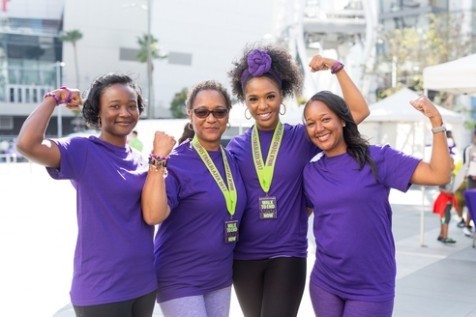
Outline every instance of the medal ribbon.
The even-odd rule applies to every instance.
[[[235,212],[237,201],[237,194],[231,170],[229,166],[226,154],[222,146],[220,146],[224,167],[227,182],[226,186],[225,183],[214,163],[210,157],[208,153],[199,142],[196,136],[192,140],[192,145],[197,152],[200,157],[212,176],[222,192],[225,199],[227,209],[229,214],[233,216]]]
[[[283,123],[279,122],[273,134],[272,140],[266,161],[266,165],[263,162],[259,137],[256,125],[253,128],[251,139],[253,160],[258,177],[261,187],[266,194],[268,193],[272,182],[274,171],[275,164],[283,135],[284,128]]]

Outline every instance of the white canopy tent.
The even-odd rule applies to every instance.
[[[393,148],[414,156],[419,157],[425,160],[429,159],[429,153],[431,142],[431,137],[429,119],[410,105],[410,101],[416,99],[419,95],[406,87],[395,94],[370,106],[371,113],[367,119],[359,125],[359,132],[368,138],[370,143],[375,144],[390,144]],[[464,136],[464,116],[439,106],[437,106],[448,129],[452,130],[456,144],[463,144]],[[422,186],[421,194],[422,198],[422,204],[420,220],[420,244],[424,246],[424,213],[428,205],[428,199],[425,199],[425,187]]]
[[[463,94],[476,95],[476,53],[462,58],[441,64],[427,67],[423,71],[424,90],[431,90],[444,91],[459,94]]]
[[[389,144],[394,148],[410,155],[414,155],[423,158],[425,153],[425,147],[431,143],[431,135],[427,133],[430,129],[429,120],[421,113],[412,107],[409,102],[419,97],[419,95],[406,87],[395,94],[376,103],[370,105],[370,115],[359,126],[360,133],[368,139],[371,144]],[[463,124],[465,120],[464,116],[458,113],[451,111],[440,106],[437,106],[448,129],[452,131],[457,145],[461,145],[465,143],[465,132]]]

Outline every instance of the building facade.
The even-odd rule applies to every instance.
[[[472,36],[472,43],[476,42],[475,0],[261,0],[208,0],[204,1],[168,0],[3,0],[0,15],[0,138],[15,137],[23,121],[39,102],[46,91],[64,85],[85,91],[94,78],[108,72],[124,72],[134,77],[143,89],[143,93],[149,104],[143,118],[170,118],[169,106],[175,94],[201,80],[215,79],[229,87],[227,73],[246,45],[260,41],[279,42],[287,46],[302,64],[305,81],[304,97],[308,97],[320,89],[337,90],[338,86],[328,73],[310,74],[306,63],[316,52],[342,60],[371,103],[375,98],[375,91],[383,84],[367,70],[375,67],[377,55],[383,50],[378,35],[380,31],[423,23],[425,14],[432,12],[467,12],[464,31]],[[77,113],[64,108],[57,109],[46,133],[50,136],[65,135],[83,127]],[[136,58],[140,48],[137,38],[149,34],[158,39],[158,45],[167,58],[154,60],[151,68]],[[82,37],[75,44],[61,41],[61,35],[74,30],[80,31]],[[379,70],[388,78],[392,77],[391,66]]]

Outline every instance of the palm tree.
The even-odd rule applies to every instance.
[[[141,36],[137,39],[139,46],[139,50],[136,57],[139,62],[148,64],[147,65],[148,91],[148,98],[149,110],[148,115],[150,119],[154,117],[153,111],[154,101],[152,71],[153,73],[153,59],[164,59],[168,56],[162,52],[158,44],[158,39],[152,35],[146,33]]]
[[[65,42],[69,42],[72,44],[74,52],[74,58],[76,81],[76,88],[80,89],[79,88],[79,69],[77,53],[77,48],[76,44],[83,36],[83,34],[78,30],[73,30],[69,31],[66,31],[60,38],[61,41]]]

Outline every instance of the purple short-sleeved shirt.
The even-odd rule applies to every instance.
[[[292,126],[284,123],[284,132],[275,166],[273,179],[268,195],[277,197],[277,219],[261,220],[259,214],[259,198],[266,196],[260,185],[254,164],[252,155],[251,136],[252,128],[241,135],[232,139],[227,147],[238,162],[243,180],[245,184],[248,197],[247,205],[240,229],[240,239],[235,250],[235,259],[246,260],[264,259],[282,256],[307,257],[307,222],[308,218],[305,208],[302,187],[302,172],[305,165],[319,150],[311,143],[305,135],[306,131],[303,125]],[[266,161],[274,131],[258,131],[263,160]]]
[[[153,264],[153,227],[148,225],[143,221],[140,203],[141,191],[146,178],[147,164],[140,155],[129,147],[118,147],[92,136],[88,138],[78,138],[54,140],[61,152],[61,160],[60,169],[46,168],[53,179],[70,179],[77,192],[77,208],[78,234],[74,259],[74,273],[71,290],[71,300],[74,305],[87,306],[129,300],[149,293],[157,288]]]
[[[335,157],[327,157],[323,155],[319,160],[310,162],[304,169],[304,188],[307,199],[314,207],[314,221],[313,228],[316,244],[316,259],[311,276],[311,282],[329,292],[350,300],[384,301],[394,299],[395,278],[396,274],[395,247],[392,231],[392,210],[388,199],[391,187],[406,192],[410,185],[410,180],[420,160],[401,153],[387,146],[370,146],[370,154],[378,169],[378,182],[367,163],[360,172],[357,162],[346,153]]]
[[[227,157],[237,191],[237,203],[235,212],[232,217],[227,210],[225,200],[222,192],[207,168],[188,140],[178,146],[171,155],[168,164],[169,173],[166,179],[166,187],[169,205],[171,209],[170,216],[159,226],[155,241],[155,264],[158,283],[158,301],[161,302],[181,297],[201,295],[232,285],[232,271],[233,249],[237,243],[225,243],[225,221],[238,220],[239,226],[246,202],[246,192],[237,166],[232,156],[227,153]],[[210,156],[225,181],[224,168],[221,151],[208,151]]]

